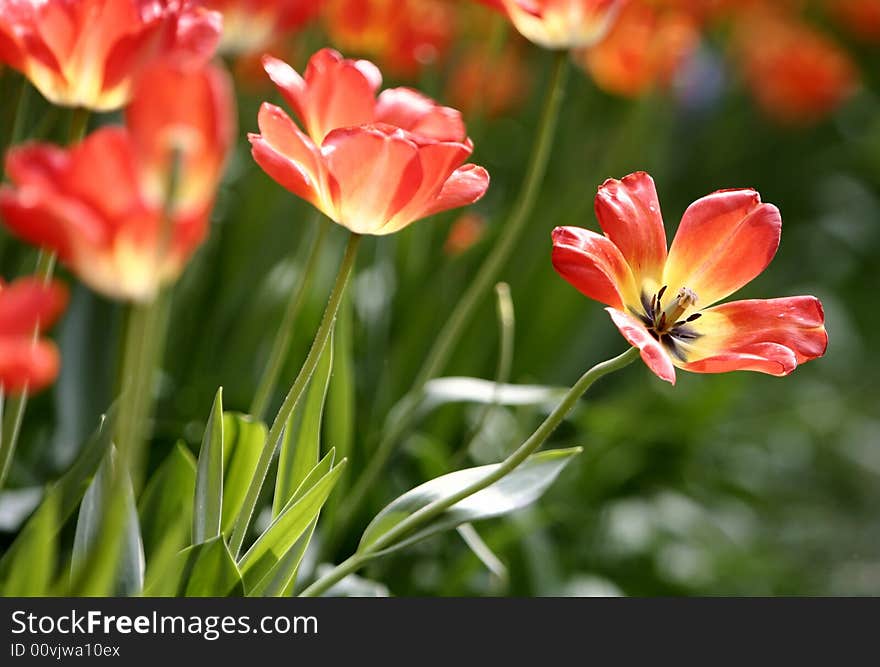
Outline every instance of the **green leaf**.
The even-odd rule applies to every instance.
[[[54,529],[57,534],[76,509],[92,478],[109,448],[115,420],[116,410],[112,408],[101,420],[98,427],[85,444],[77,458],[66,473],[56,482],[49,487],[42,502],[25,525],[16,540],[0,560],[0,581],[8,581],[10,577],[10,568],[19,551],[29,539],[29,531],[42,529],[30,526],[45,521],[44,512],[49,512],[55,515]]]
[[[303,483],[304,493],[294,495],[280,513],[241,559],[239,564],[245,584],[246,590],[252,589],[269,573],[301,536],[305,533],[327,499],[344,467],[345,459],[310,486],[307,486],[313,478],[311,474]],[[324,464],[335,453],[331,451],[319,465]]]
[[[221,529],[224,534],[230,534],[236,517],[241,508],[250,482],[253,476],[262,449],[267,437],[267,429],[264,423],[255,420],[250,416],[237,413],[226,412],[223,416],[223,438],[224,464],[223,499]]]
[[[198,459],[195,492],[195,505],[193,511],[192,544],[199,544],[220,535],[223,499],[224,428],[222,404],[222,387],[217,390],[208,420]]]
[[[115,451],[112,447],[105,457],[84,496],[79,511],[71,560],[71,582],[84,580],[90,568],[99,567],[104,562],[97,552],[111,548],[106,531],[110,526],[108,510],[122,512],[122,534],[118,552],[110,565],[113,572],[99,573],[92,581],[105,582],[111,586],[111,592],[117,595],[129,596],[140,593],[143,588],[145,563],[136,505],[130,478],[126,473],[121,501],[113,496],[113,468],[117,465]],[[104,584],[97,584],[99,590]]]
[[[355,418],[355,398],[353,322],[353,308],[351,300],[351,293],[347,293],[341,305],[334,330],[333,350],[333,365],[326,403],[326,415],[324,427],[325,441],[334,447],[339,458],[349,458],[352,452]],[[337,484],[338,492],[332,495],[323,511],[328,521],[332,521],[341,498],[345,497],[344,491],[351,475],[344,473]]]
[[[248,591],[248,596],[284,597],[291,596],[296,583],[296,577],[298,570],[315,530],[321,509],[303,533],[264,577]],[[332,449],[309,473],[288,502],[295,503],[332,469],[336,450]]]
[[[237,566],[223,538],[219,536],[204,544],[191,548],[196,552],[190,556],[185,570],[183,596],[188,597],[200,597],[219,596],[224,597],[239,596],[243,594],[242,578]]]
[[[3,597],[35,597],[49,595],[51,583],[55,569],[58,547],[57,542],[59,515],[58,500],[57,496],[50,496],[41,506],[15,543],[19,546],[9,565],[9,575],[2,590]]]
[[[150,596],[222,597],[239,596],[243,594],[242,580],[237,566],[222,535],[178,552],[162,577],[152,581],[145,590],[145,595]]]
[[[426,525],[380,552],[385,553],[402,548],[427,537],[469,522],[500,516],[522,508],[536,501],[554,481],[562,470],[583,449],[553,450],[534,454],[505,477],[484,489],[456,503]],[[492,473],[500,464],[491,464],[457,471],[434,479],[413,489],[394,500],[377,515],[364,531],[358,551],[362,552],[395,526],[420,509],[435,501],[449,497]]]
[[[333,362],[333,334],[324,350],[310,382],[308,391],[295,436],[289,432],[284,440],[280,451],[273,506],[273,517],[277,517],[280,512],[308,474],[318,462],[320,455],[321,427],[325,401]],[[291,425],[288,421],[288,433]]]
[[[155,557],[163,548],[177,551],[189,545],[189,532],[191,524],[196,474],[196,460],[183,442],[178,442],[150,479],[141,495],[138,505],[141,519],[141,531],[147,563],[152,566]],[[184,541],[170,546],[165,545],[170,535],[183,536]],[[185,530],[178,530],[179,525],[184,526]]]

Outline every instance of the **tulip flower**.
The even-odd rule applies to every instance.
[[[6,170],[15,186],[0,188],[0,209],[6,225],[23,239],[57,253],[60,260],[92,288],[112,298],[149,302],[163,285],[174,281],[207,233],[208,221],[222,168],[233,139],[234,107],[232,90],[223,71],[212,67],[201,70],[180,69],[161,66],[144,73],[127,114],[128,127],[105,127],[88,136],[82,143],[65,149],[45,144],[28,144],[9,151]]]
[[[388,89],[376,96],[382,78],[378,68],[366,61],[345,60],[336,52],[325,48],[312,57],[303,78],[284,62],[266,56],[264,67],[307,131],[303,132],[281,108],[264,102],[258,116],[260,134],[249,134],[255,161],[279,184],[311,203],[331,219],[359,234],[388,235],[428,215],[475,202],[485,193],[490,178],[484,168],[463,163],[474,147],[466,135],[460,113],[407,88]]]
[[[631,0],[625,7],[605,38],[594,46],[576,51],[575,60],[588,71],[599,87],[609,92],[626,96],[638,96],[658,85],[667,86],[699,46],[700,35],[697,21],[685,11],[661,8],[647,0]]]
[[[37,338],[38,334],[51,326],[67,305],[67,290],[59,283],[45,283],[35,278],[21,278],[8,285],[0,282],[0,387],[5,394],[35,393],[53,382],[59,371],[59,354],[53,342]]]
[[[372,56],[394,74],[406,78],[416,78],[424,67],[438,62],[450,47],[455,29],[456,8],[447,0],[326,0],[324,12],[324,25],[333,43],[342,49]]]
[[[758,11],[745,14],[738,19],[735,34],[735,53],[746,84],[751,91],[760,107],[773,119],[790,124],[804,124],[818,121],[834,111],[855,92],[858,82],[856,66],[846,51],[821,32],[795,18],[787,16],[780,11]]]
[[[519,106],[527,97],[532,78],[527,64],[515,48],[506,48],[499,54],[490,53],[489,49],[477,47],[469,50],[463,54],[451,73],[448,83],[448,95],[453,104],[465,114],[484,114],[489,117],[496,118]]]
[[[555,50],[563,50],[591,46],[603,38],[626,0],[483,0],[484,2],[501,10],[506,14],[514,26],[523,36],[542,47]]]
[[[219,49],[226,53],[247,54],[259,52],[267,48],[289,33],[302,26],[318,14],[324,0],[206,0],[205,5],[211,9],[221,12],[223,16],[223,33]]]
[[[642,359],[659,378],[675,384],[675,367],[698,373],[716,373],[748,369],[781,377],[790,374],[798,365],[823,355],[828,345],[822,306],[816,297],[802,296],[765,300],[746,300],[714,305],[759,275],[774,257],[780,240],[781,216],[776,207],[762,202],[758,193],[749,189],[718,191],[699,200],[687,208],[669,252],[654,181],[646,173],[636,173],[619,180],[608,180],[600,187],[595,203],[597,217],[605,235],[574,227],[560,227],[553,231],[553,265],[563,278],[588,297],[604,303],[615,325],[630,344],[640,349]]]
[[[827,9],[843,27],[862,40],[875,43],[880,41],[880,0],[824,0]]]
[[[56,105],[87,108],[98,112],[119,109],[129,101],[134,81],[145,67],[160,57],[198,67],[211,57],[219,40],[221,29],[221,15],[205,9],[192,0],[0,0],[0,61],[22,72],[47,99]]]

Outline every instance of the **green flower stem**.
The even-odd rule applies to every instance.
[[[555,59],[529,165],[524,182],[509,218],[501,227],[497,241],[437,337],[424,362],[410,391],[410,395],[418,395],[428,381],[435,377],[443,370],[465,327],[483,298],[488,293],[516,246],[534,209],[546,171],[556,130],[569,69],[567,52],[561,51],[554,55]],[[399,439],[408,429],[415,415],[415,409],[419,402],[415,400],[384,433],[368,464],[346,499],[346,508],[341,511],[338,528],[341,533],[361,506],[366,495],[381,474]]]
[[[410,515],[361,551],[357,552],[303,591],[302,596],[318,596],[349,574],[360,568],[364,563],[434,519],[454,505],[495,483],[513,471],[539,448],[566,417],[586,391],[599,379],[630,364],[639,357],[639,349],[631,348],[621,355],[596,365],[581,376],[557,406],[532,435],[513,452],[495,469],[484,477],[452,495],[432,502]]]
[[[22,393],[14,397],[4,406],[2,420],[2,433],[0,433],[0,489],[2,489],[11,466],[28,400],[26,388]],[[88,123],[89,113],[88,109],[73,109],[71,119],[71,128],[67,143],[72,144],[79,142],[85,134]],[[45,250],[40,250],[37,261],[36,272],[36,277],[45,283],[49,283],[53,277],[56,260],[55,254]],[[34,331],[34,338],[38,336],[38,331]],[[20,124],[20,119],[16,119],[16,125]]]
[[[310,380],[317,366],[324,349],[330,338],[338,310],[354,266],[358,248],[362,238],[359,234],[351,233],[339,270],[320,324],[308,354],[283,403],[272,424],[240,511],[236,519],[230,543],[230,550],[235,558],[239,556],[269,468],[289,417],[296,407]]]
[[[7,108],[12,111],[8,116],[4,115],[4,124],[1,150],[5,154],[7,148],[22,142],[22,130],[24,126],[24,119],[27,115],[27,109],[29,102],[31,86],[27,78],[21,76],[12,92],[9,106]],[[5,159],[0,167],[0,179],[5,178]],[[7,71],[6,77],[12,76]]]
[[[271,397],[274,392],[289,349],[293,329],[306,297],[311,289],[317,264],[321,254],[328,227],[324,219],[318,219],[318,225],[313,238],[298,287],[291,291],[284,315],[277,332],[268,358],[250,408],[250,415],[259,420],[263,420]]]
[[[139,489],[143,462],[143,448],[148,436],[147,427],[153,408],[153,382],[162,347],[161,342],[164,338],[166,320],[164,313],[168,295],[161,294],[152,301],[145,303],[133,303],[129,307],[123,350],[120,384],[119,412],[115,442],[119,450],[119,475],[130,474],[135,489]]]

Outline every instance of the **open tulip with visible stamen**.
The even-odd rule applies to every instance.
[[[654,182],[647,173],[636,173],[619,180],[605,181],[596,198],[596,214],[605,235],[575,227],[560,227],[553,231],[553,264],[561,276],[587,296],[605,304],[614,323],[629,342],[640,349],[644,362],[662,379],[675,384],[675,367],[705,374],[747,369],[779,376],[790,374],[798,365],[823,355],[827,345],[822,304],[812,295],[765,300],[746,300],[714,305],[758,276],[774,257],[780,241],[781,217],[777,207],[762,202],[757,191],[747,189],[718,191],[695,202],[686,211],[669,251]]]

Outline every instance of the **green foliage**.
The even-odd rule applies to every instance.
[[[405,547],[440,532],[452,529],[463,524],[505,515],[528,506],[540,498],[570,461],[582,452],[580,448],[542,452],[531,456],[512,472],[488,487],[456,503],[412,534],[403,535],[400,540],[383,549],[384,553]],[[499,465],[495,464],[456,471],[422,484],[399,497],[379,512],[364,532],[358,549],[362,552],[404,520],[434,501],[449,497],[492,473]]]
[[[192,545],[200,544],[220,535],[223,510],[223,502],[224,426],[221,388],[217,391],[203,439],[198,459],[195,489],[195,504],[193,512]]]

